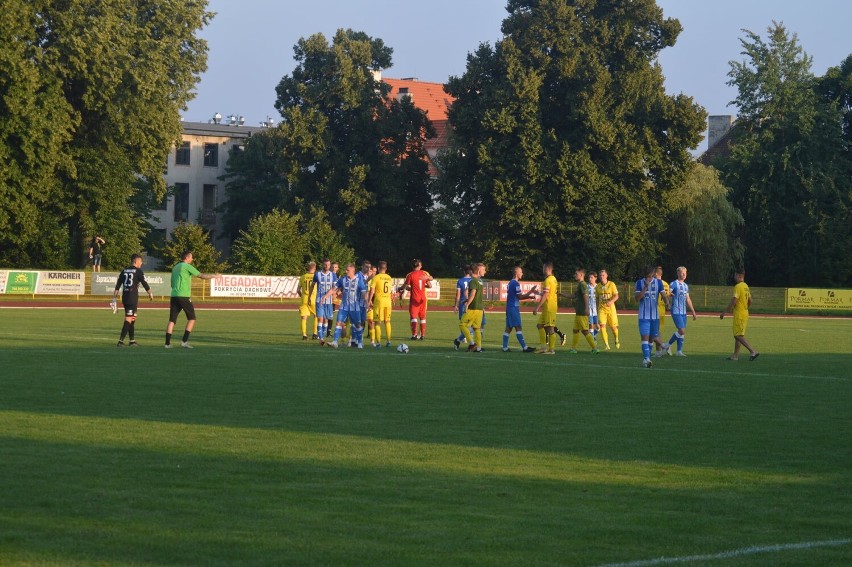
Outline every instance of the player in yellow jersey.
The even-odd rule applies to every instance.
[[[542,287],[540,298],[533,311],[533,315],[541,312],[537,326],[541,345],[537,352],[539,354],[555,354],[556,333],[555,333],[557,306],[558,283],[553,273],[553,264],[547,261],[543,266],[542,270],[545,277]]]
[[[370,330],[372,345],[377,348],[381,346],[381,331],[380,324],[384,325],[386,337],[386,346],[390,348],[392,332],[391,323],[393,289],[393,280],[387,273],[387,261],[379,261],[377,265],[378,272],[370,279],[367,310],[373,314]]]
[[[607,325],[612,329],[615,342],[616,349],[620,348],[617,311],[615,304],[619,297],[618,290],[616,284],[608,279],[608,274],[606,269],[599,270],[600,282],[596,287],[596,294],[598,301],[598,313],[601,336],[605,346],[605,350],[610,350],[609,341],[607,331]]]
[[[308,340],[307,333],[307,321],[309,316],[313,316],[313,330],[312,339],[318,339],[317,330],[317,320],[315,308],[316,288],[312,288],[312,284],[316,268],[316,263],[312,261],[307,264],[307,271],[300,279],[298,294],[301,299],[301,304],[299,308],[299,312],[301,320],[302,341]]]
[[[727,359],[737,361],[742,346],[745,346],[750,353],[749,361],[753,361],[759,356],[759,352],[755,350],[745,337],[745,333],[749,316],[749,309],[752,303],[749,286],[744,282],[744,270],[738,270],[735,275],[736,284],[733,290],[733,295],[729,304],[726,308],[720,315],[720,319],[724,318],[725,313],[732,312],[733,318],[734,351],[732,355]]]
[[[669,304],[669,299],[671,296],[670,285],[663,278],[663,270],[662,266],[656,266],[656,278],[662,282],[664,290],[664,293],[659,294],[658,299],[659,321],[659,336],[663,336],[666,310]],[[656,356],[658,357],[667,354],[672,355],[671,349],[662,349],[660,344],[658,341],[656,348]]]

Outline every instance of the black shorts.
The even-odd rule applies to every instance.
[[[137,316],[138,312],[138,294],[134,294],[132,295],[122,295],[122,304],[126,317]]]
[[[170,302],[170,312],[169,321],[175,323],[180,312],[182,311],[186,314],[187,320],[195,320],[196,318],[193,304],[192,303],[191,298],[185,297],[171,297]]]

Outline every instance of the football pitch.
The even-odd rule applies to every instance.
[[[621,315],[621,349],[591,355],[584,340],[575,356],[558,346],[556,357],[520,353],[513,333],[510,344],[516,352],[501,353],[503,313],[489,311],[484,353],[455,352],[451,340],[459,331],[454,313],[430,311],[427,341],[410,341],[406,312],[394,314],[394,346],[402,339],[412,347],[407,356],[390,349],[330,349],[303,342],[295,311],[214,311],[200,306],[192,350],[162,348],[167,312],[142,306],[136,330],[140,348],[115,348],[122,319],[107,309],[0,309],[0,565],[585,565],[852,565],[852,319],[752,318],[746,335],[762,354],[755,362],[725,360],[732,350],[731,321],[706,316],[689,322],[684,358],[664,357],[643,370],[635,317]],[[533,316],[523,319],[528,343],[538,346]],[[557,318],[562,330],[571,329],[572,314]],[[185,319],[180,318],[173,341],[179,343]]]

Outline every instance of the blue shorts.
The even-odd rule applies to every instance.
[[[599,320],[598,315],[590,315],[588,318],[589,323],[590,325],[595,324],[599,324]]]
[[[333,304],[329,303],[328,304],[324,304],[316,303],[316,317],[329,320],[332,319],[333,313]]]
[[[361,317],[361,312],[360,307],[353,309],[342,309],[342,308],[338,310],[337,321],[339,323],[344,322],[348,319],[352,325],[360,325],[362,320]]]
[[[506,328],[514,328],[521,327],[521,314],[519,309],[515,309],[511,310],[506,310]]]
[[[466,310],[467,310],[465,301],[462,301],[460,305],[459,304],[458,315],[460,321],[463,317]]]
[[[648,336],[653,339],[659,336],[659,319],[650,320],[644,319],[639,319],[639,332],[640,336]]]
[[[685,329],[687,325],[687,315],[672,314],[671,317],[674,324],[677,329]]]

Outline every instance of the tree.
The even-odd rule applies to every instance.
[[[171,236],[166,242],[162,250],[162,257],[166,267],[171,267],[181,261],[184,252],[189,251],[193,252],[193,265],[200,271],[206,273],[218,273],[226,270],[229,264],[220,261],[221,254],[210,242],[210,235],[198,224],[184,222],[177,225],[172,232]]]
[[[713,168],[696,162],[682,186],[666,194],[667,206],[673,213],[669,221],[664,236],[664,263],[672,266],[676,264],[688,267],[691,281],[706,284],[725,285],[735,269],[742,265],[744,248],[737,232],[743,223],[743,217],[728,199],[731,190],[723,185],[719,179],[719,172]]]
[[[844,133],[844,118],[842,81],[836,81],[837,95],[832,99],[830,80],[818,81],[811,71],[811,59],[802,49],[795,34],[791,38],[783,24],[774,23],[767,29],[768,41],[747,30],[742,41],[744,62],[731,62],[730,83],[739,90],[734,102],[739,111],[730,159],[719,163],[725,183],[733,188],[733,202],[742,211],[745,221],[743,236],[746,247],[745,263],[751,274],[750,282],[760,285],[822,285],[848,283],[852,274],[852,261],[845,252],[852,240],[848,219],[852,201],[848,131]]]
[[[380,40],[351,30],[338,30],[330,45],[322,33],[300,39],[294,49],[297,65],[292,74],[283,77],[278,86],[276,106],[283,117],[277,128],[248,140],[245,152],[231,159],[225,181],[229,198],[225,206],[228,230],[233,236],[255,215],[268,213],[275,208],[307,218],[313,210],[324,209],[333,228],[362,255],[382,255],[391,263],[401,263],[415,255],[428,257],[431,247],[431,201],[424,140],[435,133],[424,113],[405,100],[398,101],[388,98],[389,86],[375,79],[374,72],[391,66],[391,49]]]
[[[151,191],[157,199],[164,195],[163,166],[167,153],[181,135],[180,114],[206,65],[206,43],[194,35],[210,19],[205,0],[114,0],[94,3],[86,0],[41,0],[34,2],[11,0],[4,4],[0,57],[15,71],[12,82],[0,78],[4,109],[20,115],[2,132],[0,154],[11,157],[10,176],[0,175],[0,198],[9,206],[7,215],[0,215],[0,229],[11,228],[3,240],[4,256],[40,266],[79,265],[87,238],[97,231],[107,239],[111,256],[123,265],[130,253],[139,251],[146,225],[132,206],[139,191]]]
[[[461,235],[453,239],[464,258],[481,258],[502,272],[515,263],[526,265],[550,258],[560,265],[607,265],[612,274],[623,274],[634,263],[643,263],[659,254],[658,234],[667,215],[664,194],[681,183],[690,169],[691,158],[687,150],[698,144],[706,115],[688,96],[666,96],[657,56],[661,49],[673,45],[681,27],[677,20],[665,19],[653,0],[622,3],[600,1],[510,0],[502,29],[505,38],[492,47],[484,43],[468,60],[465,75],[450,79],[446,90],[456,98],[449,117],[453,132],[450,149],[442,158],[442,176],[436,191],[445,207],[454,211]]]

